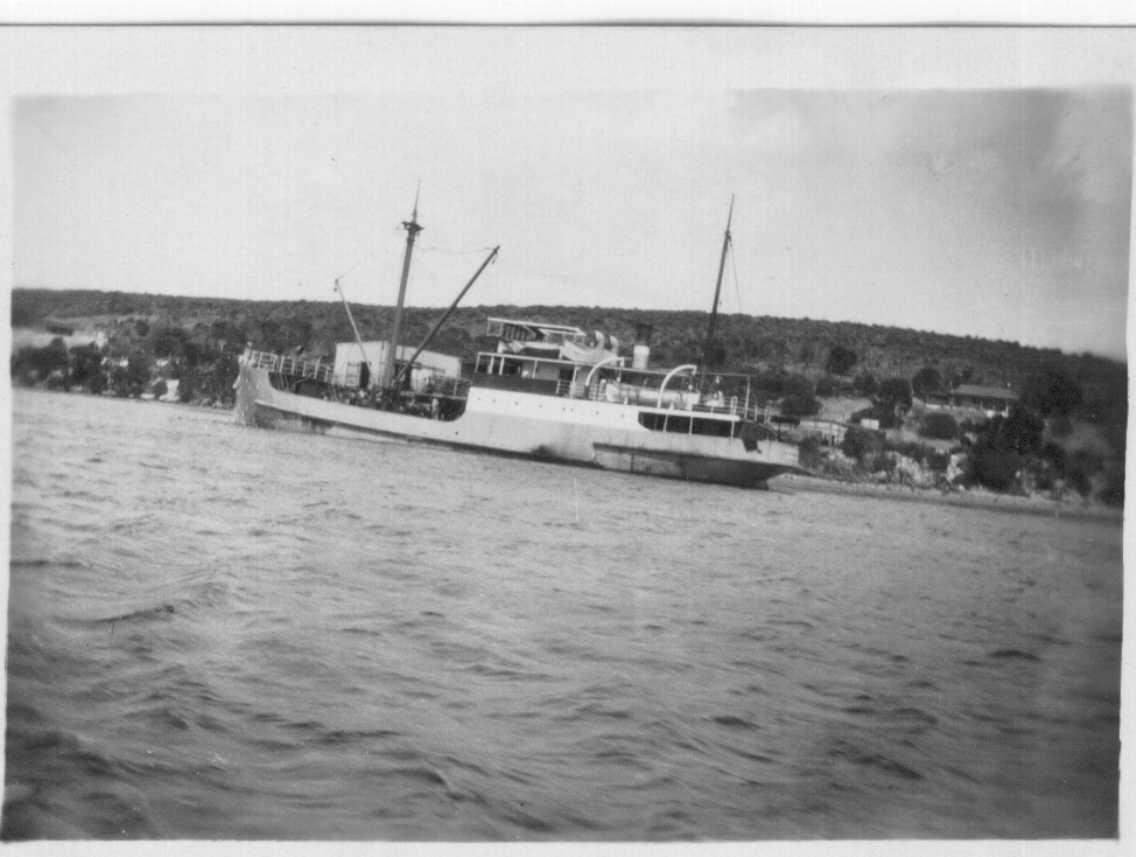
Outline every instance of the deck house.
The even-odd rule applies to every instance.
[[[385,341],[368,341],[360,343],[352,341],[336,343],[332,379],[339,386],[358,387],[362,378],[362,367],[364,359],[368,365],[368,385],[376,383],[381,376],[383,366],[388,358],[389,344]],[[461,373],[461,360],[456,357],[436,352],[423,350],[417,357],[410,373],[410,387],[416,390],[424,389],[431,379],[436,377],[459,378]],[[403,365],[414,356],[418,347],[410,345],[399,345],[396,357],[396,366]]]

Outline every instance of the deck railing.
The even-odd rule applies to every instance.
[[[244,358],[246,365],[297,378],[307,378],[331,384],[333,373],[333,365],[320,359],[312,360],[302,360],[290,355],[281,355],[249,349],[245,354]]]
[[[695,396],[689,391],[667,391],[660,406],[657,389],[615,384],[594,383],[579,395],[594,401],[603,401],[653,407],[660,407],[678,412],[717,414],[735,416],[753,420],[763,411],[752,402],[748,408],[737,396],[708,397],[698,402],[694,401]],[[571,395],[567,382],[562,382],[565,392],[558,391],[558,395]]]
[[[311,379],[329,384],[335,384],[333,364],[320,358],[315,360],[301,360],[289,355],[282,355],[249,349],[242,358],[246,365],[293,378]],[[441,373],[435,373],[426,379],[421,388],[416,388],[416,392],[428,395],[437,395],[455,398],[464,398],[468,393],[469,379],[447,376]],[[338,385],[353,389],[358,387],[358,369],[353,372],[349,367],[346,378]]]

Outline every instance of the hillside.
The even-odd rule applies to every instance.
[[[826,375],[831,386],[869,385],[887,378],[911,378],[922,369],[933,368],[945,387],[964,382],[1022,389],[1038,371],[1051,370],[1073,380],[1084,391],[1079,415],[1097,424],[1123,426],[1127,418],[1126,364],[1086,354],[1073,355],[1011,343],[882,326],[803,319],[728,315],[720,317],[716,348],[712,348],[711,363],[723,371],[805,376],[823,396]],[[349,340],[353,334],[340,302],[256,301],[78,290],[15,289],[12,294],[12,327],[43,328],[47,319],[67,320],[78,330],[104,330],[109,355],[127,357],[138,350],[149,356],[200,356],[239,353],[247,340],[263,350],[281,351],[303,346],[307,353],[331,353],[335,342]],[[603,330],[630,345],[638,321],[653,324],[652,363],[665,366],[698,360],[708,319],[705,312],[610,308],[497,305],[458,308],[435,342],[435,349],[468,358],[486,342],[480,341],[489,316],[523,317],[576,325],[586,330]],[[393,308],[358,303],[351,308],[364,339],[386,337]],[[444,309],[408,308],[406,315],[406,342],[419,343]],[[849,366],[832,363],[836,349],[855,361]]]

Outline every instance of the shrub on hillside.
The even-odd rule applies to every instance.
[[[919,428],[919,433],[925,437],[940,440],[955,440],[959,435],[959,427],[957,422],[951,414],[940,412],[931,412],[924,415]]]
[[[825,372],[836,375],[845,375],[854,367],[858,360],[857,354],[851,349],[841,345],[834,345],[830,351],[825,366]]]
[[[1122,463],[1118,466],[1114,464],[1105,469],[1105,483],[1098,496],[1101,501],[1111,506],[1124,507],[1125,489],[1125,470]]]
[[[188,335],[185,330],[179,327],[167,326],[150,330],[150,349],[154,356],[158,358],[176,357],[181,354],[188,339]]]
[[[1072,434],[1073,426],[1071,421],[1068,416],[1062,415],[1055,415],[1047,421],[1050,434],[1056,438],[1065,438]]]
[[[873,456],[871,464],[869,468],[872,473],[876,473],[883,472],[890,475],[894,473],[896,469],[897,463],[896,457],[883,451],[879,451]]]
[[[70,384],[81,386],[90,391],[96,393],[101,392],[105,385],[105,375],[102,369],[102,352],[92,343],[85,346],[75,346],[70,349]]]
[[[819,468],[822,462],[821,449],[821,445],[819,439],[814,436],[810,436],[803,439],[799,445],[799,462],[801,466],[807,469],[815,470]]]
[[[1045,443],[1040,451],[1040,458],[1060,476],[1064,475],[1064,471],[1066,459],[1066,453],[1064,448],[1051,440]]]
[[[1051,475],[1059,474],[1061,450],[1053,444],[1043,447],[1042,443],[1044,423],[1040,416],[1017,403],[1006,418],[998,415],[976,430],[978,436],[971,453],[971,481],[998,491],[1006,491],[1021,485],[1020,475],[1025,469],[1035,480],[1039,472],[1043,474],[1042,483],[1047,482]],[[1043,462],[1048,462],[1047,466],[1037,467]]]
[[[912,405],[911,385],[905,378],[889,378],[881,382],[875,397],[875,405],[881,428],[893,428],[901,425],[902,419],[899,414]]]
[[[991,426],[991,431],[1000,432],[1002,445],[1022,455],[1036,454],[1041,451],[1044,428],[1044,422],[1040,416],[1019,404],[1015,404],[1006,418],[999,423],[997,418]]]
[[[63,373],[59,370],[55,370],[44,379],[44,387],[49,390],[53,390],[57,391],[66,389],[66,379]]]
[[[784,395],[804,397],[810,397],[814,395],[814,387],[807,377],[801,375],[793,374],[791,375],[786,375],[783,380],[783,391]]]
[[[831,376],[825,375],[817,381],[815,395],[819,397],[831,397],[835,395],[837,391],[836,383]]]
[[[856,392],[863,396],[874,396],[878,390],[878,385],[874,376],[870,373],[864,373],[855,378],[855,386]]]
[[[67,373],[69,365],[68,351],[61,337],[56,337],[48,345],[41,348],[26,346],[18,350],[11,358],[10,371],[12,377],[33,376],[41,381],[56,371]]]
[[[912,403],[912,390],[910,382],[905,378],[894,377],[883,380],[879,385],[876,396],[880,403],[886,407],[892,407],[896,405],[901,405],[909,407]]]
[[[178,388],[178,401],[182,403],[187,403],[192,402],[196,395],[193,376],[187,373],[180,380]]]
[[[781,372],[759,372],[753,379],[753,388],[756,395],[762,399],[775,399],[787,394],[786,381],[790,376]]]
[[[1092,489],[1091,478],[1102,470],[1103,462],[1101,456],[1094,451],[1086,449],[1078,449],[1068,455],[1065,464],[1065,477],[1069,486],[1075,490],[1084,497],[1088,496]]]
[[[970,481],[1003,493],[1017,486],[1017,474],[1022,468],[1022,457],[1011,451],[997,448],[988,442],[981,442],[973,448],[970,457]]]
[[[945,452],[940,453],[932,451],[926,458],[925,463],[928,469],[937,473],[945,473],[949,467],[950,459],[950,454]]]
[[[1021,401],[1032,409],[1038,411],[1042,416],[1059,415],[1069,416],[1081,403],[1083,398],[1082,388],[1077,382],[1058,369],[1048,368],[1031,375],[1026,381],[1021,394]]]
[[[918,462],[924,461],[927,457],[933,453],[933,449],[925,444],[913,441],[889,442],[885,437],[884,444],[884,449],[898,454]]]
[[[929,394],[938,393],[942,386],[942,379],[940,373],[934,367],[925,367],[917,372],[911,379],[911,386],[915,395],[925,399]]]
[[[780,408],[783,416],[796,417],[812,416],[819,412],[820,404],[816,398],[810,395],[796,393],[783,397]]]
[[[841,445],[841,451],[848,457],[857,461],[862,462],[882,451],[884,447],[883,437],[881,433],[853,425],[848,427]]]

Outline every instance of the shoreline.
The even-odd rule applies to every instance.
[[[860,482],[847,482],[804,474],[786,474],[770,480],[770,490],[776,491],[821,493],[854,497],[885,499],[1016,513],[1099,521],[1123,524],[1124,509],[1076,499],[1060,501],[1042,497],[1001,494],[981,489],[975,489],[946,493],[934,488],[916,488],[890,483]]]
[[[1001,494],[980,488],[945,493],[936,488],[920,488],[885,482],[851,482],[802,473],[789,473],[772,478],[769,484],[769,491],[792,493],[797,491],[865,498],[885,499],[1016,513],[1101,521],[1123,524],[1124,509],[1084,500],[1074,495],[1070,500],[1054,500],[1046,497]],[[206,404],[200,400],[188,402],[176,402],[128,397],[100,396],[106,398],[184,407],[211,412],[231,410],[231,406],[216,403]],[[13,390],[76,395],[70,391],[13,385]]]

